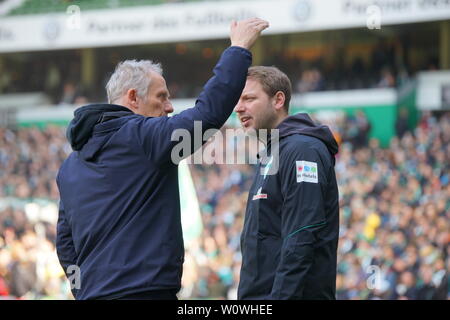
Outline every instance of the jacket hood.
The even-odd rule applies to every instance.
[[[307,113],[299,113],[288,117],[284,120],[278,125],[280,139],[281,138],[294,134],[301,134],[314,137],[320,139],[327,147],[329,151],[334,157],[338,152],[338,145],[333,135],[328,126],[322,125],[316,125]]]
[[[66,136],[71,145],[73,150],[77,151],[81,150],[88,141],[92,135],[94,127],[98,124],[105,121],[119,117],[134,114],[127,108],[119,105],[109,104],[90,104],[76,109],[74,113],[74,117],[69,124],[66,132]]]

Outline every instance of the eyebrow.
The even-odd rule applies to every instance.
[[[164,90],[165,91],[161,91],[157,93],[157,96],[165,96],[170,97],[170,96],[169,92]]]

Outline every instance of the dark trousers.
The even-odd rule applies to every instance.
[[[153,291],[150,291],[132,294],[121,297],[116,299],[117,300],[178,300],[177,295],[176,297],[177,290],[157,290]]]

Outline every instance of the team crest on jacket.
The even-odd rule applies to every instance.
[[[296,161],[296,171],[297,183],[303,182],[318,183],[318,171],[317,164],[316,162],[302,161]]]

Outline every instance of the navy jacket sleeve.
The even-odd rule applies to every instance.
[[[194,121],[201,121],[202,129],[202,134],[209,129],[220,129],[231,114],[239,99],[245,85],[248,69],[251,64],[252,58],[250,51],[240,47],[230,47],[223,52],[220,59],[214,69],[214,76],[207,82],[198,98],[194,107],[185,110],[171,117],[142,118],[137,122],[138,139],[141,143],[145,153],[149,160],[159,164],[163,164],[170,160],[172,148],[179,142],[178,140],[172,141],[171,136],[175,129],[183,129],[193,137],[194,129]],[[201,147],[202,143],[196,147]],[[190,153],[196,150],[192,149]]]
[[[316,231],[325,225],[325,212],[324,193],[326,189],[327,181],[326,169],[317,150],[312,146],[305,144],[291,143],[286,151],[280,154],[280,174],[281,190],[284,200],[281,215],[281,231],[283,240],[279,264],[277,268],[271,294],[272,299],[278,300],[293,299],[302,299],[306,276],[313,264],[313,248],[316,241]]]
[[[59,212],[57,227],[56,248],[59,261],[64,270],[67,276],[67,268],[71,265],[76,265],[77,256],[72,238],[71,229],[66,219],[65,214],[64,207],[62,201],[60,201]]]

